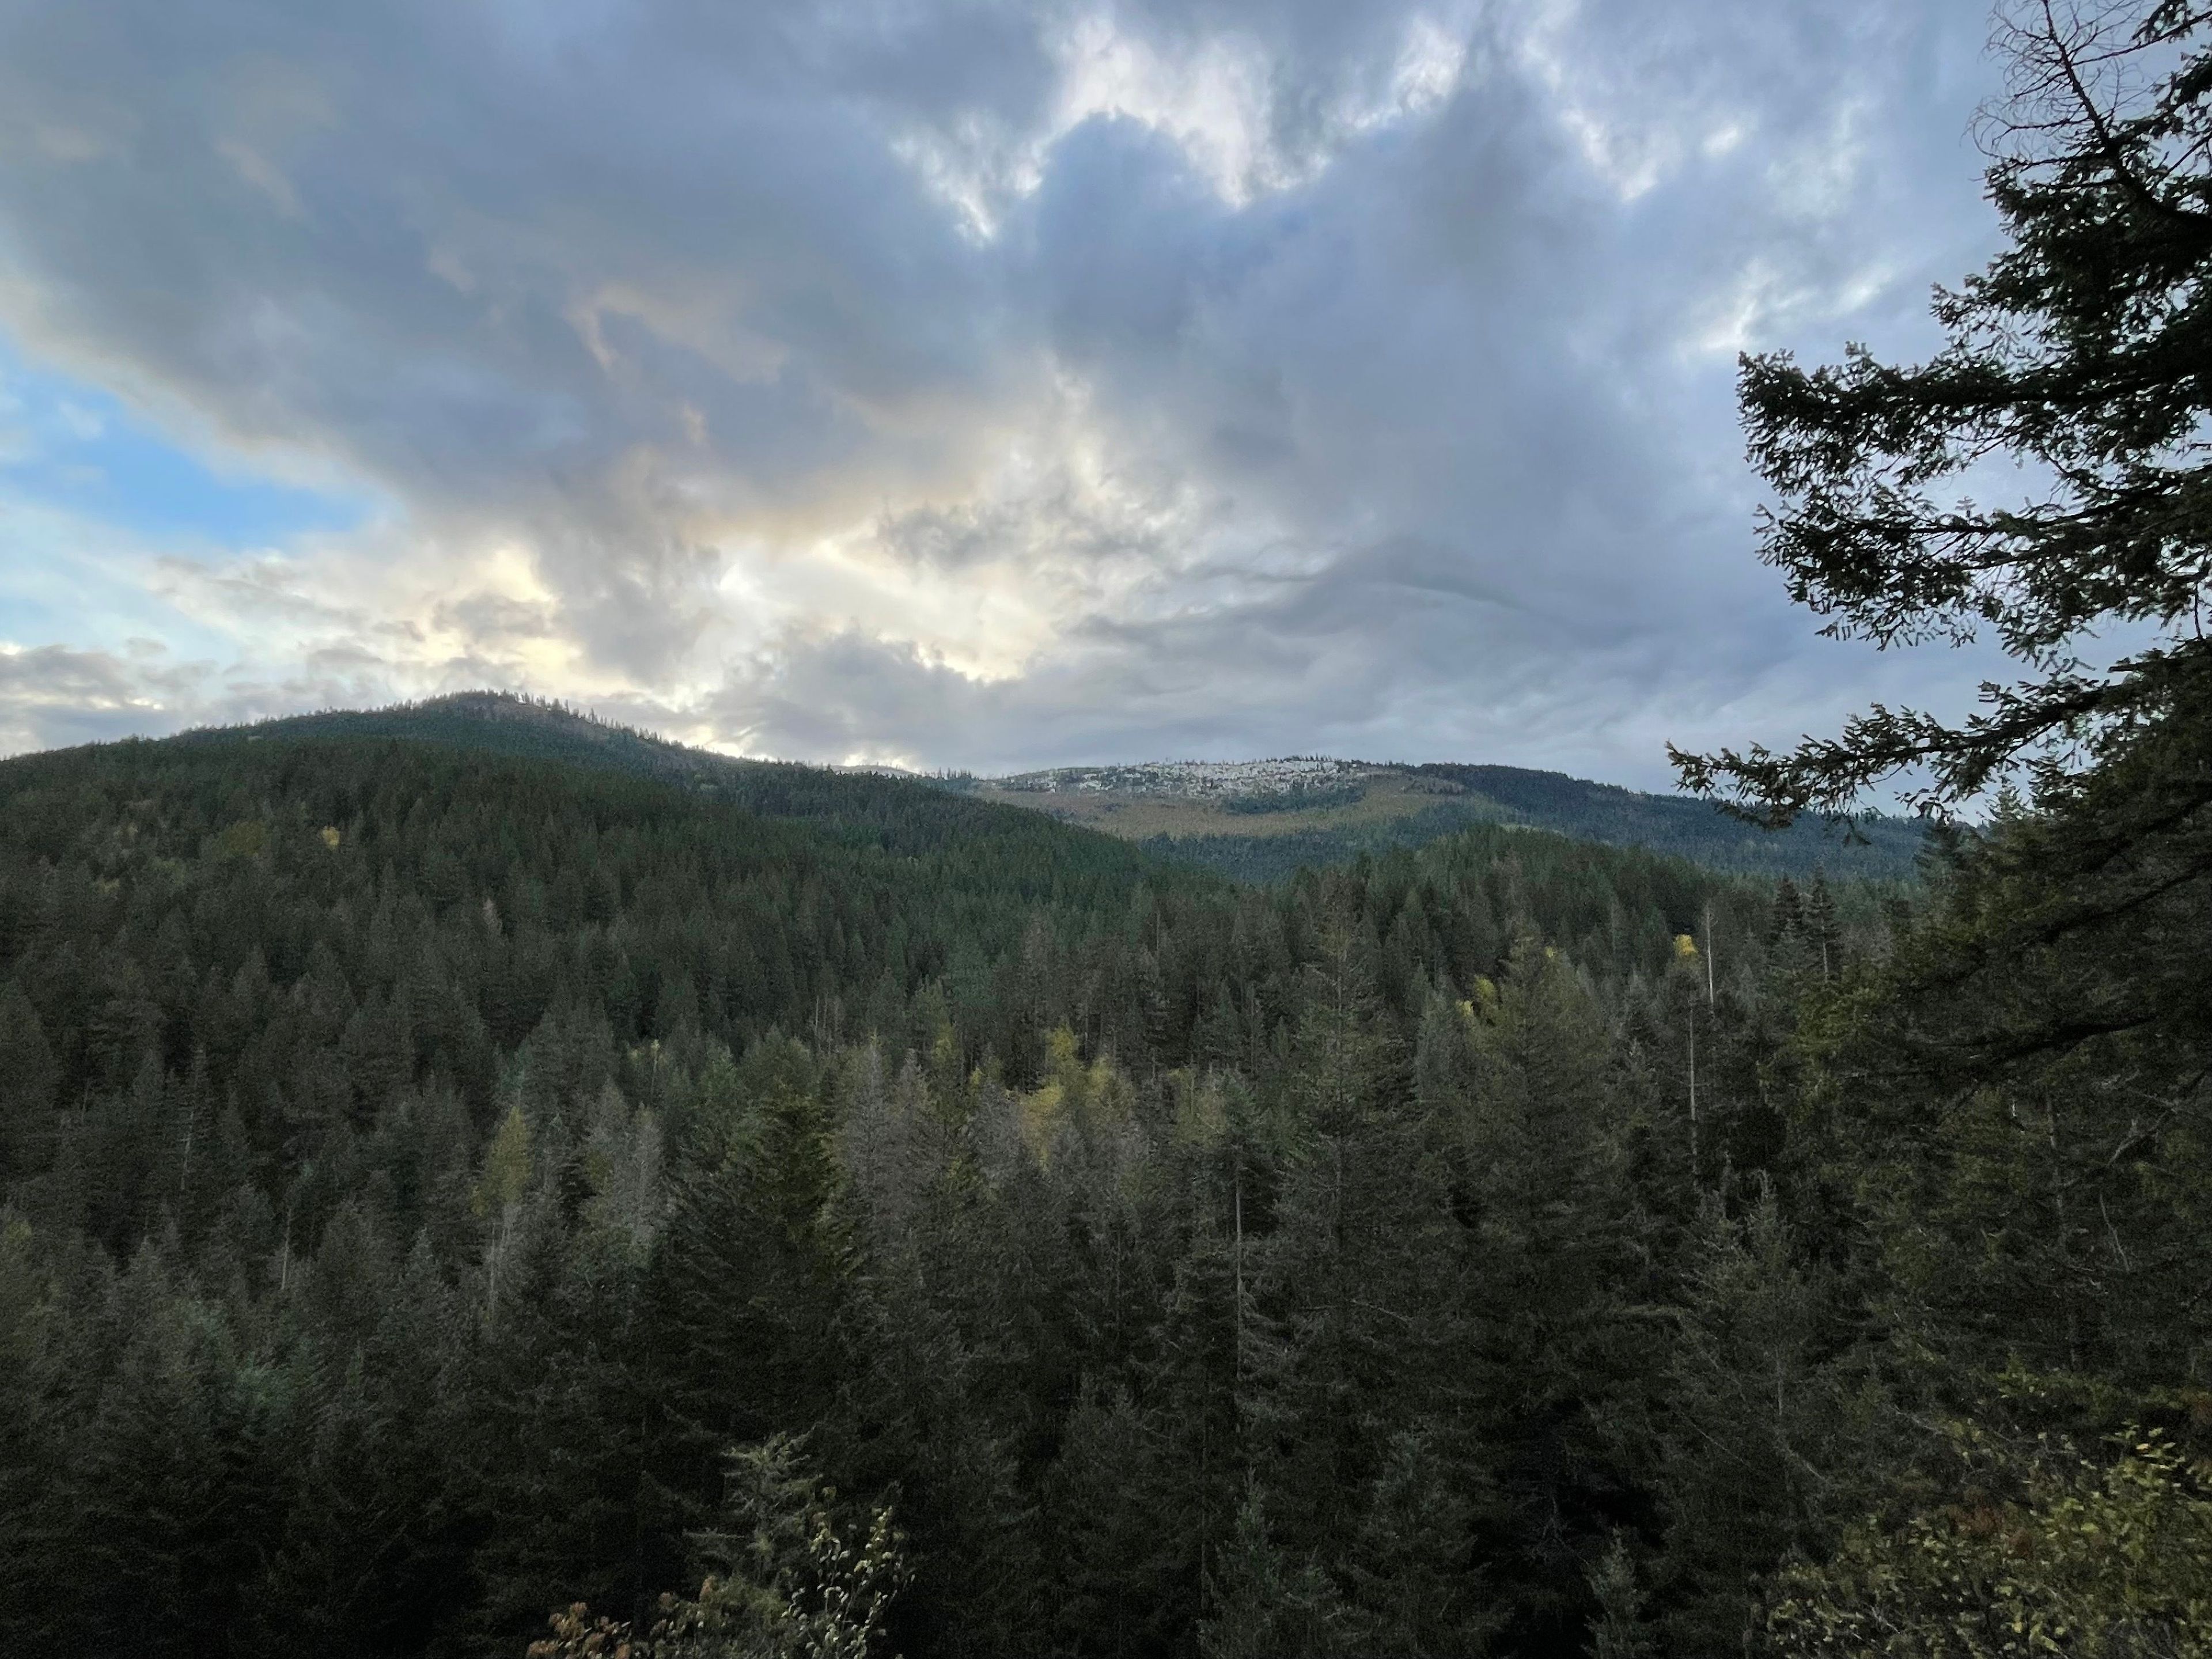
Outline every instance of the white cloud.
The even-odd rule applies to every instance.
[[[46,363],[116,390],[204,453],[378,501],[362,526],[258,548],[162,542],[99,554],[99,527],[17,517],[13,543],[58,586],[97,568],[102,601],[77,623],[0,583],[0,624],[43,699],[0,740],[21,744],[75,704],[105,722],[497,682],[600,702],[731,748],[977,764],[1324,747],[1548,762],[1656,781],[1664,738],[1792,737],[1905,673],[1932,696],[1956,690],[1964,661],[1910,667],[1817,644],[1751,556],[1751,500],[1728,395],[1735,350],[1784,345],[1828,355],[1849,335],[1913,343],[1928,282],[1956,276],[1987,243],[1965,126],[1979,21],[1895,0],[1535,0],[1494,6],[1301,0],[921,0],[895,8],[787,3],[483,10],[381,0],[341,13],[118,0],[121,9],[36,8],[0,25],[0,330]],[[124,639],[169,641],[165,658],[133,658]]]

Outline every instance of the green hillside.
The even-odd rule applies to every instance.
[[[2036,1408],[2068,1431],[2194,1431],[2188,1400],[2150,1390],[2200,1346],[2198,1178],[2142,1185],[2103,1152],[2127,1103],[2090,1100],[2092,1140],[2011,1142],[2004,1098],[1974,1095],[1974,1139],[1926,1150],[1931,1086],[1898,1067],[1897,1030],[1928,1054],[1980,1007],[1938,974],[1962,917],[2001,915],[1972,860],[1931,888],[1779,882],[1498,822],[1249,886],[1080,827],[903,779],[715,760],[551,710],[501,702],[309,719],[0,762],[0,1643],[23,1652],[396,1656],[611,1653],[675,1659],[810,1652],[795,1607],[856,1653],[1117,1659],[1239,1651],[1552,1656],[1626,1627],[1650,1652],[1740,1654],[1753,1596],[1932,1467],[1928,1395],[2012,1365],[2094,1364],[2095,1393]],[[2086,1191],[2097,1234],[2051,1234]],[[656,1618],[728,1638],[641,1637]]]
[[[1715,869],[1806,875],[1821,867],[1832,874],[1891,878],[1911,874],[1925,843],[1924,826],[1908,820],[1869,815],[1837,827],[1806,817],[1783,832],[1768,831],[1728,815],[1708,801],[1648,793],[1570,777],[1563,774],[1499,766],[1431,763],[1416,769],[1419,776],[1456,782],[1515,821],[1584,840],[1645,848],[1686,858]]]
[[[809,823],[848,837],[879,841],[888,850],[915,851],[981,837],[1070,848],[1083,845],[1082,836],[1048,836],[986,802],[963,799],[902,777],[723,757],[546,703],[500,693],[472,692],[370,711],[335,711],[187,734],[175,741],[191,745],[394,741],[446,746],[478,756],[553,763],[676,785],[762,816]],[[1089,855],[1115,862],[1103,847],[1092,846]]]
[[[1340,866],[1362,854],[1415,846],[1479,825],[1508,825],[1684,857],[1716,870],[1803,878],[1820,871],[1837,878],[1911,879],[1926,840],[1923,826],[1909,821],[1869,816],[1839,826],[1805,818],[1781,833],[1760,830],[1705,801],[1637,792],[1553,773],[1498,766],[1341,762],[1328,785],[1263,794],[1191,787],[1181,775],[1208,769],[1167,764],[1145,768],[1067,769],[1002,780],[958,780],[954,787],[981,799],[1020,806],[1137,842],[1159,856],[1204,866],[1246,882],[1280,880],[1299,867]]]
[[[1362,855],[1418,846],[1479,825],[1519,825],[1581,840],[1682,857],[1718,872],[1887,881],[1911,878],[1925,838],[1918,823],[1873,817],[1839,829],[1808,819],[1781,833],[1759,830],[1703,801],[1651,794],[1522,768],[1441,763],[1361,767],[1363,781],[1330,795],[1185,800],[1121,788],[1077,795],[1041,793],[1027,781],[930,779],[723,757],[541,702],[480,691],[378,710],[300,715],[240,730],[191,734],[189,743],[383,738],[446,744],[476,752],[556,761],[681,784],[764,815],[820,823],[844,832],[930,837],[974,833],[988,809],[1021,808],[1139,844],[1158,858],[1213,870],[1239,881],[1279,881],[1299,868],[1342,866]],[[970,810],[924,805],[927,795],[969,803]]]
[[[1357,1270],[1388,1324],[1436,1301],[1443,1263],[1330,1267],[1311,1257],[1316,1133],[1342,1138],[1360,1188],[1395,1215],[1449,1191],[1403,1184],[1407,1113],[1445,1112],[1474,1024],[1541,997],[1575,1065],[1596,1065],[1616,1019],[1671,1073],[1703,969],[1676,938],[1705,939],[1732,1009],[1772,975],[1870,951],[1880,919],[1856,897],[1778,928],[1768,890],[1662,857],[1490,829],[1261,891],[1151,859],[1126,842],[907,781],[705,761],[550,711],[461,704],[31,756],[0,763],[0,1631],[27,1651],[510,1655],[577,1599],[626,1618],[660,1590],[698,1583],[691,1540],[716,1516],[725,1453],[804,1433],[806,1478],[896,1503],[910,1573],[893,1622],[902,1653],[1094,1653],[1118,1616],[1141,1651],[1187,1651],[1251,1481],[1267,1483],[1275,1536],[1305,1552],[1341,1532],[1322,1495],[1394,1468],[1442,1371],[1372,1354],[1362,1439],[1335,1447],[1334,1383],[1300,1380],[1296,1331]],[[1609,1502],[1544,1448],[1556,1428],[1501,1376],[1482,1444],[1437,1445],[1439,1480],[1506,1480],[1508,1507],[1453,1523],[1497,1560],[1481,1608],[1539,1652],[1584,1616],[1580,1568],[1514,1554],[1519,1505],[1553,1508],[1581,1539],[1601,1538]],[[1727,1104],[1720,1036],[1708,1030],[1701,1164],[1758,1167],[1775,1133],[1752,1098]],[[1252,1288],[1250,1355],[1236,1358],[1222,1241],[1240,1226]],[[1433,1364],[1527,1340],[1468,1304]],[[1263,1340],[1283,1417],[1262,1446],[1237,1426]],[[1650,1202],[1679,1212],[1685,1141],[1656,1141]],[[1380,1580],[1359,1601],[1386,1624],[1403,1593]],[[1609,1482],[1650,1479],[1590,1441]],[[1618,1109],[1672,1111],[1644,1083]]]

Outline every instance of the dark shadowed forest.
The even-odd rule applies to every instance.
[[[2002,878],[1974,854],[1929,894],[1722,878],[1651,855],[1495,830],[1260,890],[1158,864],[1109,839],[907,783],[812,774],[772,812],[560,760],[327,733],[115,745],[0,768],[0,1078],[4,1078],[7,1628],[52,1651],[518,1653],[571,1602],[642,1627],[663,1591],[696,1595],[732,1503],[789,1559],[729,1553],[800,1606],[834,1572],[805,1547],[817,1513],[855,1559],[884,1509],[878,1638],[901,1653],[1557,1653],[1606,1638],[1674,1652],[1734,1650],[1776,1604],[1775,1568],[1828,1557],[1863,1520],[1973,1453],[1929,1431],[1972,1378],[2016,1376],[2021,1420],[2090,1437],[2127,1422],[2193,1442],[2212,1399],[2173,1388],[2197,1362],[2204,1173],[2147,1056],[2123,1093],[2037,1086],[2028,1133],[2014,1094],[1950,1101],[1880,1012]],[[1914,1023],[1942,1048],[1976,1000],[1926,981]]]
[[[0,768],[0,1646],[29,1655],[1078,1656],[2195,1656],[2212,1652],[2212,648],[2203,637],[2212,234],[2212,12],[2179,1],[2091,17],[2024,8],[2006,35],[2015,97],[1984,137],[2008,250],[1936,309],[1948,343],[1923,365],[1746,359],[1741,388],[1753,459],[1774,494],[1764,554],[1832,632],[1896,646],[1990,639],[2018,671],[1963,720],[1876,705],[1832,739],[1674,758],[1688,787],[1771,825],[1842,813],[1892,787],[1936,825],[1914,881],[1788,880],[1495,825],[1257,885],[921,781],[706,762],[540,708],[490,700],[25,757]],[[2019,460],[2025,502],[1953,500],[1990,457]],[[2100,669],[2111,635],[2151,641]]]
[[[68,1650],[164,1650],[515,1651],[571,1600],[622,1614],[692,1577],[690,1537],[714,1522],[727,1449],[794,1436],[807,1470],[841,1492],[891,1504],[912,1577],[888,1614],[904,1650],[1138,1652],[1214,1645],[1310,1572],[1309,1619],[1362,1644],[1555,1646],[1590,1616],[1592,1563],[1629,1549],[1684,1619],[1740,1624],[1739,1562],[1691,1559],[1666,1522],[1701,1389],[1680,1338],[1703,1273],[1752,1268],[1788,1137],[1759,1076],[1790,1038],[1792,1000],[1875,950],[1881,918],[1865,894],[1771,890],[1645,855],[1494,830],[1265,890],[1153,866],[1115,842],[915,786],[813,775],[810,817],[762,816],[668,784],[382,738],[130,744],[9,763],[0,774],[9,1322],[10,1626]],[[1851,1347],[1804,1307],[1807,1389]],[[1759,1544],[1810,1522],[1782,1492]]]

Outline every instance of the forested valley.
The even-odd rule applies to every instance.
[[[1778,1567],[1827,1558],[1851,1528],[1965,1454],[1929,1431],[1958,1387],[2019,1364],[2027,1419],[2088,1437],[2130,1424],[2193,1447],[2212,1397],[2172,1388],[2197,1362],[2204,1183],[2193,1141],[2125,1094],[2006,1098],[1940,1114],[1863,1012],[1998,878],[1965,860],[1940,908],[1923,891],[1722,878],[1656,856],[1495,829],[1263,889],[1162,865],[1104,837],[896,781],[795,772],[755,811],[677,782],[343,729],[114,745],[0,766],[0,1041],[5,1629],[34,1651],[507,1653],[635,1620],[720,1574],[819,1613],[838,1584],[870,1609],[845,1652],[1159,1654],[1734,1652],[1781,1607]]]
[[[828,802],[810,818],[761,815],[669,783],[398,738],[314,736],[124,745],[9,762],[0,777],[0,1078],[5,1078],[6,1628],[47,1651],[518,1652],[570,1602],[627,1620],[662,1591],[696,1589],[733,1450],[775,1447],[790,1480],[891,1510],[904,1577],[884,1632],[901,1652],[1540,1651],[1571,1647],[1601,1607],[1728,1646],[1743,1626],[1745,1576],[1836,1510],[1798,1462],[1826,1455],[1844,1480],[1872,1375],[1834,1263],[1792,1248],[1789,1209],[1834,1200],[1777,1084],[1803,998],[1883,947],[1875,895],[1783,890],[1549,836],[1491,830],[1266,890],[1158,865],[1108,839],[905,783],[811,775]]]
[[[1686,788],[1777,827],[1896,790],[1934,826],[1914,881],[1788,881],[1494,825],[1257,885],[915,781],[699,763],[613,730],[489,701],[29,756],[0,763],[0,1646],[25,1654],[756,1656],[1510,1656],[2175,1659],[2212,1654],[2212,647],[2203,635],[2212,319],[2212,10],[2151,3],[2001,13],[2011,94],[1983,131],[2006,248],[1935,310],[1946,344],[1921,365],[1746,357],[1739,386],[1752,459],[1774,495],[1762,551],[1832,634],[1901,647],[1989,641],[2011,665],[1964,718],[1875,703],[1829,739],[1674,757]],[[1975,503],[1991,459],[2013,461],[2022,500]]]

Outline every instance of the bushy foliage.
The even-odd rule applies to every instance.
[[[1766,1628],[1779,1653],[1813,1659],[1889,1655],[1920,1659],[2035,1659],[2060,1654],[2082,1659],[2196,1659],[2212,1651],[2212,1463],[2188,1458],[2165,1436],[2130,1431],[2097,1458],[2049,1437],[2015,1447],[1963,1425],[1956,1431],[1955,1497],[1893,1525],[1856,1526],[1827,1564],[1783,1574]]]
[[[695,1539],[695,1549],[714,1565],[693,1597],[663,1592],[642,1634],[580,1603],[549,1616],[553,1635],[530,1644],[527,1659],[884,1659],[884,1614],[907,1577],[889,1506],[876,1508],[860,1535],[841,1525],[829,1509],[833,1497],[805,1470],[800,1444],[787,1435],[730,1452],[723,1528]]]

